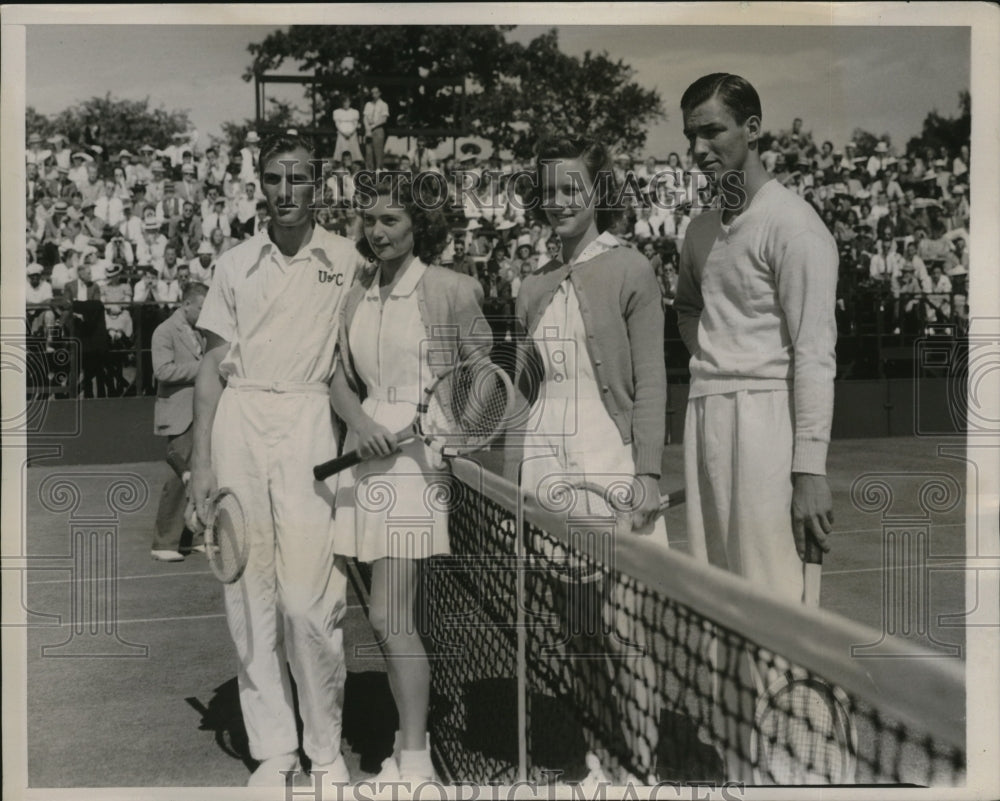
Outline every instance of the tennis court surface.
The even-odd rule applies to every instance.
[[[739,770],[745,782],[962,785],[965,741],[964,642],[965,464],[960,443],[941,456],[938,441],[898,438],[835,441],[829,459],[838,535],[825,564],[820,612],[775,604],[685,559],[684,507],[666,512],[673,550],[667,557],[637,541],[606,551],[598,520],[580,518],[572,508],[519,504],[515,489],[469,462],[455,469],[461,479],[453,499],[453,558],[441,561],[427,576],[424,624],[433,639],[432,727],[438,765],[444,779],[482,782],[578,780],[588,771],[584,755],[594,753],[608,779],[723,781]],[[221,589],[199,553],[171,565],[150,560],[150,539],[165,463],[31,468],[26,471],[26,534],[19,578],[28,619],[28,759],[29,787],[243,786],[251,768],[236,692],[235,657],[223,614]],[[364,571],[357,571],[346,626],[349,676],[345,704],[345,751],[354,779],[370,776],[390,747],[396,719],[380,656],[364,614]],[[755,677],[790,674],[836,690],[848,719],[831,724],[840,739],[819,749],[808,733],[815,714],[791,701],[765,730],[755,725]],[[682,486],[681,445],[667,447],[661,490]],[[750,752],[769,755],[779,778],[754,773]],[[403,533],[420,524],[400,520]],[[788,747],[799,736],[813,744]]]

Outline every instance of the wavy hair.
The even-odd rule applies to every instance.
[[[413,229],[413,253],[426,264],[431,264],[440,256],[446,244],[449,232],[446,218],[435,202],[424,193],[415,193],[414,185],[423,186],[415,180],[394,174],[384,176],[376,180],[374,190],[380,196],[389,197],[394,205],[401,206],[405,214],[410,218]],[[362,236],[357,245],[357,249],[366,260],[373,261],[377,258],[366,236]]]

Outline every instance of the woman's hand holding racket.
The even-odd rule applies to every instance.
[[[413,439],[419,439],[441,458],[473,453],[487,448],[509,422],[513,408],[514,392],[510,379],[501,368],[488,359],[479,356],[462,362],[440,376],[424,392],[411,425],[394,433],[376,424],[362,426],[358,434],[362,447],[313,468],[314,479],[320,481],[370,458],[390,455],[400,446]]]
[[[632,519],[632,530],[642,529],[655,520],[662,510],[657,479],[650,475],[636,475],[633,480],[633,504],[630,512]]]
[[[210,500],[218,489],[214,472],[209,465],[191,464],[190,479],[188,485],[188,494],[193,506],[200,529],[197,533],[204,529],[210,512]],[[194,532],[195,529],[189,520],[189,526]]]

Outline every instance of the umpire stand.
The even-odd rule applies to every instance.
[[[452,140],[452,156],[457,154],[457,139],[468,134],[465,76],[421,77],[393,75],[371,75],[351,77],[311,75],[278,75],[259,73],[254,75],[255,95],[255,122],[258,132],[265,134],[280,133],[293,126],[299,133],[313,137],[322,152],[332,154],[338,131],[332,123],[332,112],[319,110],[321,100],[346,94],[356,99],[366,88],[377,86],[386,94],[390,109],[390,118],[386,128],[387,137],[405,138],[407,150],[411,147],[411,138],[423,137],[429,140]],[[269,123],[266,112],[268,102],[267,87],[275,85],[302,85],[310,102],[310,121],[308,125],[293,125],[277,126]],[[411,124],[409,111],[420,98],[429,93],[449,93],[454,99],[452,113],[438,125],[420,126]]]

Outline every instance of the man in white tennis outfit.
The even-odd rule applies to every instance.
[[[836,338],[835,309],[838,256],[835,242],[812,206],[768,175],[759,153],[762,111],[758,94],[744,78],[718,72],[696,80],[681,97],[685,133],[698,168],[712,176],[720,190],[720,208],[706,211],[691,221],[684,240],[675,302],[680,332],[690,354],[691,379],[684,434],[688,533],[692,554],[741,576],[790,603],[803,602],[803,556],[807,532],[826,551],[833,520],[832,499],[826,476],[826,458],[832,421]],[[751,780],[747,725],[728,719],[720,742],[738,744],[719,750],[731,780]],[[742,660],[740,686],[750,679],[760,695],[780,674],[782,661],[761,655]],[[706,643],[718,664],[729,664],[724,642]],[[712,693],[737,697],[727,681],[720,681]]]
[[[261,184],[271,217],[271,225],[219,257],[214,279],[197,323],[207,336],[206,353],[196,382],[191,487],[200,518],[206,519],[206,500],[216,487],[232,488],[244,507],[250,545],[247,567],[238,581],[225,587],[226,616],[240,662],[238,677],[241,704],[252,756],[261,763],[248,781],[251,786],[286,784],[285,772],[298,770],[298,743],[288,665],[296,682],[304,728],[302,744],[316,781],[348,782],[350,777],[340,751],[342,702],[346,676],[341,625],[346,605],[345,562],[333,552],[333,488],[313,479],[312,466],[336,455],[338,446],[327,392],[333,373],[340,304],[352,282],[358,256],[353,242],[314,225],[311,206],[320,175],[312,142],[297,136],[278,136],[264,143],[259,160]]]
[[[762,164],[758,147],[762,113],[757,92],[743,77],[720,73],[704,76],[690,86],[681,100],[685,131],[698,167],[719,181],[723,208],[707,211],[691,221],[684,241],[675,304],[681,334],[691,355],[691,381],[684,437],[688,530],[693,552],[790,601],[801,602],[803,589],[802,557],[807,528],[826,551],[832,522],[832,499],[826,476],[826,459],[832,421],[836,342],[835,307],[838,260],[836,244],[812,206],[771,178]]]

